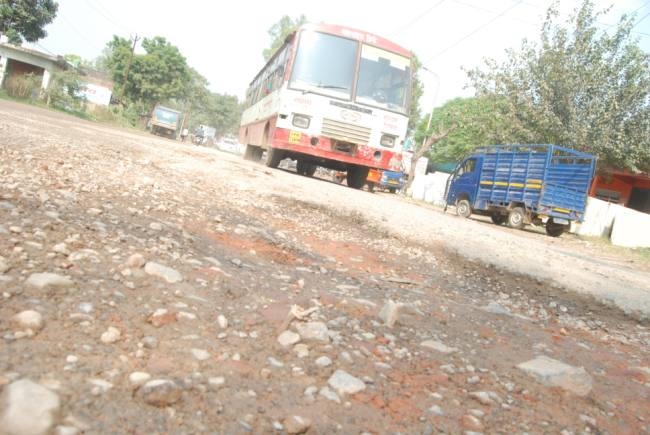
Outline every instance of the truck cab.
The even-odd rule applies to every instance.
[[[478,191],[481,168],[483,161],[482,156],[478,155],[469,157],[462,161],[456,168],[449,178],[446,199],[447,203],[457,205],[461,200],[466,200],[469,207],[467,217],[472,209]]]

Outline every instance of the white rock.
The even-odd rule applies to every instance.
[[[311,340],[329,342],[329,331],[326,324],[322,322],[311,322],[303,323],[299,322],[295,324],[299,334],[303,340],[307,341]]]
[[[222,329],[226,329],[228,326],[228,321],[226,317],[222,314],[220,314],[217,318],[217,322],[220,328]]]
[[[161,278],[163,278],[166,282],[171,283],[177,283],[183,281],[183,276],[177,271],[173,269],[163,265],[153,262],[147,262],[144,269],[147,274]]]
[[[208,384],[211,388],[216,389],[217,389],[225,385],[225,378],[223,377],[210,377],[208,380]]]
[[[351,394],[355,394],[362,391],[366,388],[365,384],[362,380],[355,377],[340,369],[335,371],[333,375],[328,380],[328,384],[340,395]]]
[[[201,349],[200,349],[195,348],[191,349],[192,356],[196,359],[200,361],[204,361],[209,359],[211,355],[208,351]]]
[[[101,341],[106,344],[111,344],[116,342],[120,340],[121,336],[121,334],[120,330],[116,328],[111,326],[101,335]]]
[[[25,283],[28,286],[34,287],[39,289],[50,288],[66,288],[70,287],[74,285],[73,281],[67,276],[60,275],[52,273],[34,273],[29,276]]]
[[[441,353],[447,354],[452,353],[458,350],[455,348],[449,347],[442,343],[438,341],[434,340],[428,340],[421,342],[420,346],[429,349],[434,350]]]
[[[129,376],[129,383],[130,383],[132,387],[139,387],[143,385],[150,380],[152,376],[148,373],[144,372],[132,372]]]
[[[389,327],[393,327],[398,321],[400,312],[404,304],[394,302],[393,300],[388,300],[384,305],[381,310],[378,316],[383,321],[385,325]]]
[[[310,352],[309,348],[306,344],[300,343],[294,346],[293,350],[296,355],[300,358],[305,358],[309,356]]]
[[[51,432],[55,425],[60,408],[60,401],[58,396],[48,389],[27,379],[22,379],[5,386],[0,397],[0,433],[11,435],[45,435]]]
[[[151,230],[159,232],[162,231],[163,227],[163,226],[161,223],[157,222],[152,222],[148,225]]]
[[[6,262],[4,258],[0,258],[0,274],[2,274],[8,271],[9,270],[9,266],[7,262]]]
[[[43,328],[44,324],[43,317],[39,312],[31,310],[25,310],[15,315],[12,319],[20,329],[30,329],[35,332],[39,331]]]
[[[132,254],[127,260],[126,265],[131,268],[135,269],[139,269],[145,266],[146,262],[144,256],[138,253],[134,254]]]
[[[103,394],[107,392],[115,386],[111,383],[102,379],[90,379],[89,382],[93,387],[92,390],[92,394],[96,395]]]
[[[312,424],[311,420],[308,418],[296,415],[291,416],[286,418],[283,423],[286,433],[291,435],[302,434],[308,431]]]
[[[286,330],[280,334],[277,339],[280,345],[284,347],[288,347],[293,345],[299,342],[301,338],[299,334],[289,330]]]
[[[341,400],[338,394],[334,391],[328,387],[324,387],[319,390],[319,395],[329,400],[340,404]]]
[[[326,356],[322,356],[318,358],[317,358],[315,362],[315,364],[321,367],[327,367],[331,365],[332,364],[332,360],[328,357]]]
[[[592,378],[583,367],[575,367],[546,356],[539,356],[536,358],[516,366],[531,376],[544,385],[555,387],[559,387],[578,395],[583,396],[588,395],[592,388]]]

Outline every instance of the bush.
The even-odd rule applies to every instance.
[[[39,98],[41,89],[42,77],[32,73],[29,73],[18,76],[12,76],[8,77],[5,83],[5,87],[8,95],[13,98],[37,100]]]

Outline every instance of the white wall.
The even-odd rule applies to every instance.
[[[617,212],[615,217],[611,235],[611,243],[618,246],[633,248],[650,247],[650,215],[628,208],[623,208]]]
[[[444,205],[444,196],[447,179],[449,178],[450,174],[442,172],[433,172],[425,175],[417,172],[411,186],[411,196],[415,199],[438,205]]]

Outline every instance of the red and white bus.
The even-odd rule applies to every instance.
[[[250,84],[246,97],[246,108],[242,115],[239,138],[246,147],[244,159],[260,161],[266,150],[265,165],[276,168],[283,158],[295,159],[298,173],[312,177],[318,166],[347,172],[347,185],[354,188],[362,188],[370,168],[395,171],[401,169],[402,145],[406,135],[411,91],[411,52],[394,43],[375,35],[345,27],[321,24],[307,24],[292,33]]]

